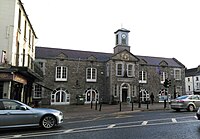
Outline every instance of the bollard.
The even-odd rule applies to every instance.
[[[97,102],[96,100],[95,109],[96,111],[97,109]]]
[[[147,109],[149,109],[149,101],[147,101]]]
[[[164,110],[166,107],[166,100],[164,100]]]
[[[121,110],[121,101],[120,103],[120,112]]]
[[[100,101],[99,111],[101,111],[102,103]]]
[[[132,100],[131,104],[132,102],[132,112],[133,110],[134,104]]]
[[[93,102],[91,100],[91,110],[93,106]]]

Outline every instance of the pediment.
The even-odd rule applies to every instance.
[[[127,50],[123,50],[125,51],[122,51],[118,53],[113,56],[112,57],[113,60],[120,60],[125,61],[129,61],[134,62],[132,61],[136,62],[140,60],[134,55],[128,51]]]
[[[87,58],[87,59],[91,61],[96,61],[98,59],[94,56],[92,55]]]
[[[61,53],[57,55],[57,59],[58,58],[64,59],[69,57],[63,53]]]
[[[159,64],[159,65],[164,67],[168,66],[168,63],[166,61],[162,60]]]

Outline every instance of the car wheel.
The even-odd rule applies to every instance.
[[[188,107],[188,111],[191,112],[195,111],[194,110],[194,106],[193,105],[189,105]]]
[[[56,120],[54,116],[50,115],[46,115],[46,116],[42,118],[41,122],[41,126],[46,129],[49,129],[55,126],[56,122]]]

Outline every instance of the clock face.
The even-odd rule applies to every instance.
[[[122,38],[125,39],[126,38],[126,34],[122,34]]]

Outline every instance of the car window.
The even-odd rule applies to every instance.
[[[4,106],[2,102],[0,102],[0,110],[4,110]]]
[[[199,97],[196,95],[189,97],[190,100],[199,100]]]
[[[185,99],[189,96],[181,96],[175,99],[179,100]]]
[[[21,105],[15,102],[9,101],[3,101],[3,103],[5,110],[20,110],[20,107]]]

